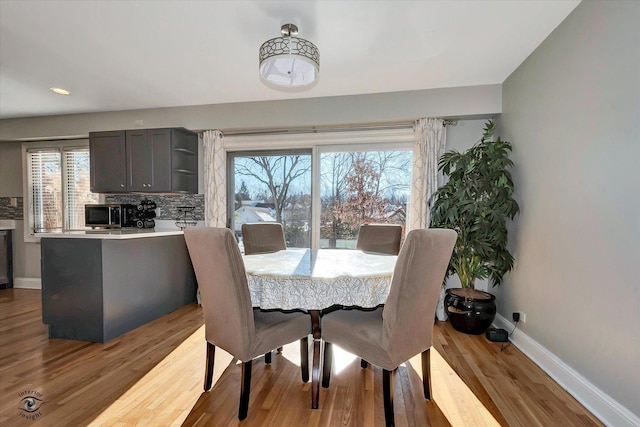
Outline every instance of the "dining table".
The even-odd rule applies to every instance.
[[[323,310],[336,306],[347,307],[374,308],[386,302],[397,257],[398,256],[357,250],[288,248],[280,251],[247,255],[243,256],[252,305],[264,309],[293,310],[305,310],[310,316],[313,339],[311,407],[317,410],[319,402],[321,334],[321,315]]]

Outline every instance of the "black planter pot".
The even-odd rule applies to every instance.
[[[446,289],[445,304],[446,310],[450,321],[452,325],[456,330],[464,333],[478,335],[483,333],[492,323],[496,314],[495,296],[489,293],[472,289],[456,288]]]

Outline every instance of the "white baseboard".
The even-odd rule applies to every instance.
[[[41,282],[41,278],[29,278],[17,277],[14,279],[13,288],[30,289],[42,289]]]
[[[635,427],[640,426],[640,418],[634,414],[610,396],[598,388],[552,353],[519,329],[515,329],[510,340],[517,347],[577,400],[604,423],[609,426],[624,427],[622,426]],[[494,326],[511,331],[514,325],[498,313],[494,321]]]

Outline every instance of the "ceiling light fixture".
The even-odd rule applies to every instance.
[[[64,89],[55,87],[53,87],[49,89],[57,94],[62,95],[70,95],[70,92]]]
[[[319,73],[319,51],[317,46],[307,40],[297,37],[298,29],[295,24],[286,24],[281,27],[282,37],[273,38],[262,44],[259,50],[259,69],[261,77],[266,82],[274,85],[286,87],[298,87],[310,85],[317,80]]]

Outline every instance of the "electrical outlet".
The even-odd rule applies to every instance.
[[[521,312],[513,312],[512,314],[512,318],[514,322],[520,322],[525,323],[526,321],[526,317],[525,313]]]

